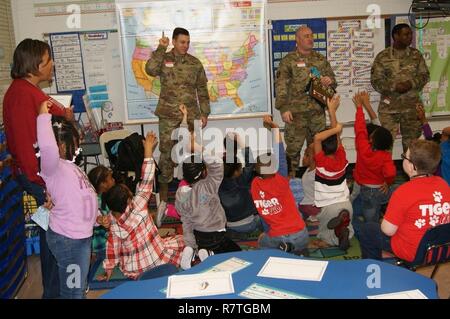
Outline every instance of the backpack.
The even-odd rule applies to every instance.
[[[124,177],[118,179],[123,181],[130,189],[135,194],[136,185],[141,181],[141,173],[144,156],[143,136],[137,133],[133,133],[122,140],[118,146],[117,153],[117,157],[115,161],[114,170],[118,173],[115,177],[117,181],[116,176],[120,175],[120,172],[126,172],[131,171],[135,173],[134,179],[128,176]],[[156,182],[159,171],[158,167],[156,167],[154,186],[153,193],[158,191]]]

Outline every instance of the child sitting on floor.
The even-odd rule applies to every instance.
[[[253,202],[250,192],[251,183],[255,175],[254,170],[255,165],[250,148],[246,147],[240,136],[236,133],[229,133],[224,140],[224,145],[227,150],[223,157],[224,163],[224,177],[219,189],[219,196],[227,218],[227,228],[236,232],[245,233],[251,233],[258,230],[262,231],[262,223]],[[244,151],[244,166],[238,161],[237,153],[240,149]]]
[[[142,167],[142,180],[136,188],[136,194],[133,198],[132,193],[126,185],[120,184],[113,186],[105,195],[106,203],[111,210],[110,219],[110,234],[107,244],[106,257],[103,264],[106,273],[98,279],[103,280],[109,280],[116,265],[118,265],[125,276],[134,279],[158,266],[170,263],[178,267],[181,260],[181,253],[185,245],[181,235],[161,239],[157,228],[148,212],[148,202],[151,196],[155,171],[155,163],[153,157],[153,151],[157,144],[157,139],[154,133],[150,132],[146,137],[144,143],[144,161]]]
[[[191,263],[194,255],[194,249],[198,249],[198,254],[201,261],[208,257],[212,251],[214,254],[241,250],[239,246],[226,236],[226,217],[225,212],[220,202],[218,191],[223,178],[223,163],[222,158],[196,153],[186,158],[182,165],[184,178],[189,185],[181,187],[176,191],[176,197],[175,206],[181,217],[184,238],[187,246],[183,252],[182,263],[181,265],[183,269],[187,269],[191,267]],[[199,145],[194,145],[194,149],[202,149]]]
[[[264,116],[264,122],[274,130],[274,140],[275,157],[268,153],[259,156],[257,160],[256,169],[257,177],[254,178],[251,187],[251,194],[257,210],[261,217],[268,226],[269,230],[261,234],[258,241],[259,247],[264,248],[277,248],[298,254],[304,253],[304,251],[307,247],[309,239],[308,231],[299,211],[289,185],[286,157],[281,137],[278,126],[274,123],[270,116]],[[278,169],[275,168],[278,163]]]
[[[337,246],[342,250],[346,250],[350,247],[349,240],[353,235],[353,228],[350,223],[352,214],[352,206],[349,200],[349,190],[346,181],[346,168],[348,164],[345,151],[340,140],[340,135],[342,131],[342,124],[337,123],[336,112],[340,102],[339,96],[335,94],[334,98],[328,99],[327,105],[330,117],[331,128],[319,133],[314,136],[314,147],[316,168],[315,183],[315,205],[321,208],[321,212],[317,216],[319,223],[319,231],[317,237],[329,244]]]
[[[355,123],[354,127],[355,133],[355,141],[357,158],[353,174],[355,183],[353,187],[359,187],[359,198],[360,204],[358,208],[359,213],[365,222],[371,221],[378,222],[380,218],[380,214],[381,206],[387,203],[390,197],[391,193],[390,185],[394,182],[396,175],[396,168],[392,159],[391,149],[393,144],[393,139],[390,131],[383,127],[377,126],[369,135],[364,116],[363,107],[369,110],[372,109],[370,103],[368,94],[365,90],[354,95],[353,100],[356,108]],[[354,219],[357,213],[354,208]]]
[[[99,213],[96,219],[97,224],[94,228],[92,243],[92,253],[94,257],[104,258],[106,248],[106,244],[109,233],[109,219],[107,215],[110,211],[105,202],[102,198],[107,191],[115,185],[115,180],[112,174],[112,170],[102,165],[99,165],[91,170],[88,174],[89,180],[96,190],[97,194]]]

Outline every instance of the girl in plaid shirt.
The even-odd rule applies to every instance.
[[[185,245],[181,235],[165,238],[161,238],[153,221],[148,212],[148,204],[152,191],[155,168],[153,156],[153,151],[157,144],[157,139],[154,132],[148,133],[144,142],[144,160],[142,168],[142,180],[137,187],[134,198],[132,192],[123,184],[114,185],[105,195],[106,202],[112,213],[111,218],[110,234],[106,247],[106,257],[103,263],[106,273],[98,279],[108,280],[111,276],[114,268],[117,264],[125,276],[133,279],[159,265],[170,263],[179,266],[183,249]]]

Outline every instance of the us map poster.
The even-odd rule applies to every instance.
[[[196,1],[151,1],[139,3],[121,3],[117,5],[120,24],[120,35],[125,84],[124,92],[126,111],[126,121],[130,123],[156,122],[155,111],[161,87],[159,77],[151,77],[145,71],[145,65],[157,47],[163,31],[170,37],[175,27],[182,26],[189,30],[191,43],[189,53],[202,61],[208,80],[208,88],[211,104],[211,118],[243,117],[256,116],[269,113],[269,107],[267,40],[265,23],[265,0],[250,1],[198,0]]]

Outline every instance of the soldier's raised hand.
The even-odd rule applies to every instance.
[[[165,37],[163,34],[162,38],[159,39],[159,45],[160,45],[166,48],[169,46],[170,41],[168,37]]]

